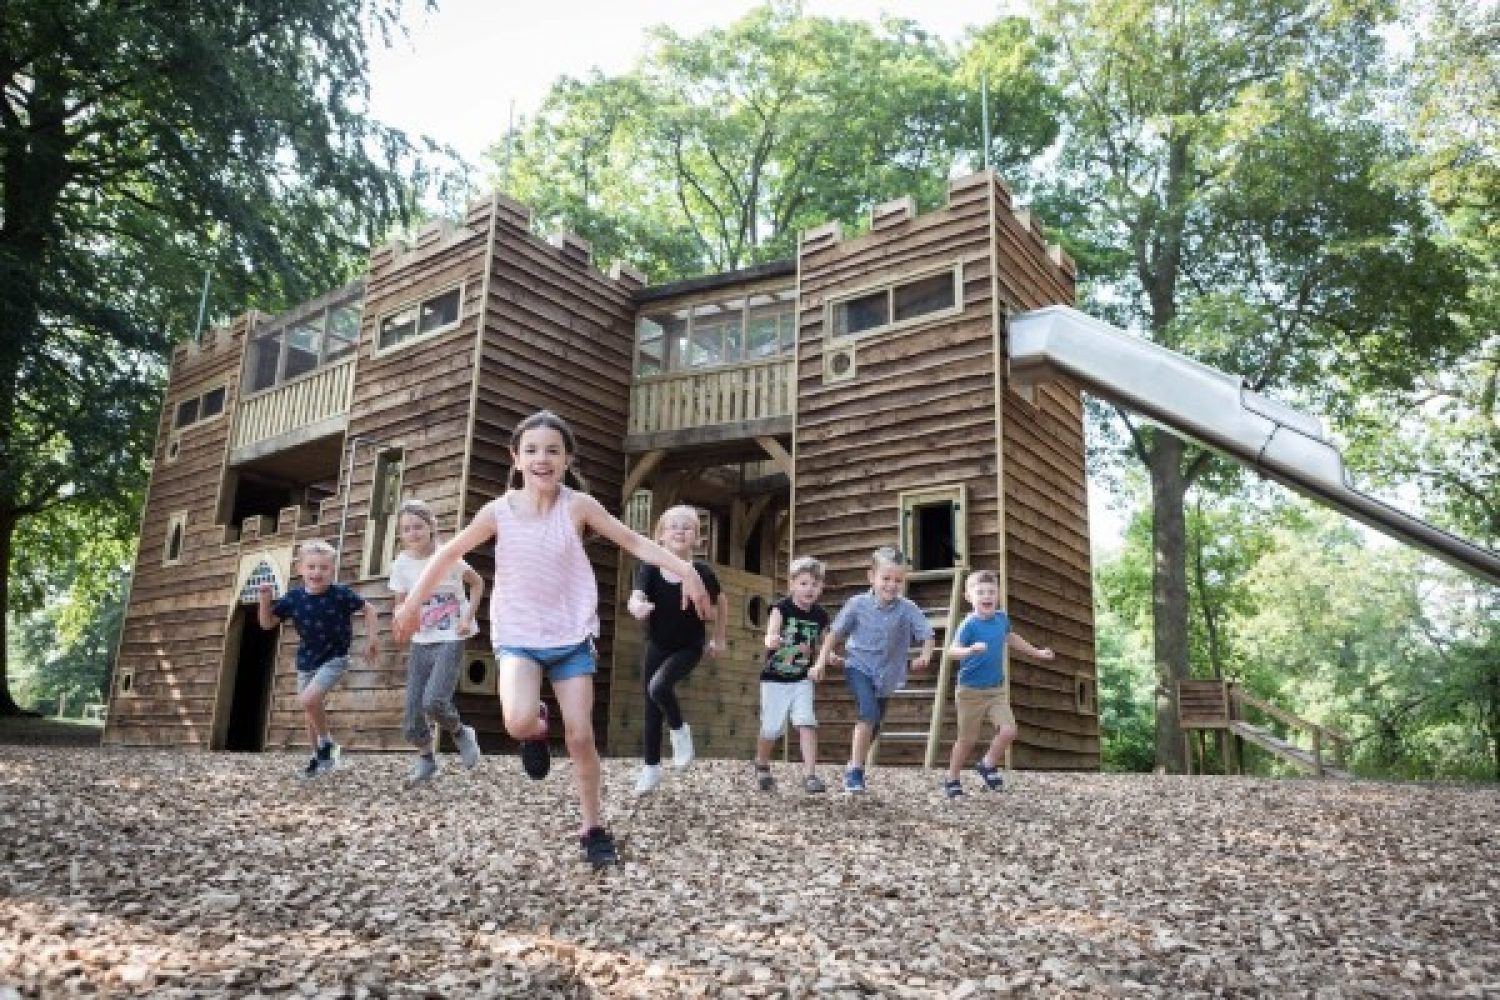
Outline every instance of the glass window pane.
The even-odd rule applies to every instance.
[[[888,297],[886,290],[876,292],[836,304],[834,308],[834,334],[839,335],[853,334],[889,324]]]
[[[222,412],[224,405],[226,389],[221,386],[206,393],[201,397],[200,412],[200,419],[206,419]]]
[[[717,303],[695,307],[692,325],[692,334],[684,360],[688,367],[702,367],[718,365],[738,360],[743,324],[743,312],[739,300],[726,303]]]
[[[189,425],[197,421],[199,409],[199,400],[197,396],[179,403],[176,412],[174,427],[181,428]]]
[[[953,272],[940,274],[896,287],[893,292],[894,320],[899,321],[953,308],[955,304],[955,285]]]
[[[359,335],[360,309],[354,305],[337,306],[329,312],[326,336],[325,361],[333,361],[348,355],[355,349]]]
[[[668,370],[679,370],[685,367],[684,358],[687,352],[687,311],[679,311],[658,317],[662,325],[666,345],[668,352]]]
[[[417,332],[425,333],[452,325],[458,321],[460,298],[460,290],[456,288],[423,302]]]
[[[281,340],[281,330],[276,330],[268,335],[256,337],[251,344],[248,366],[248,391],[253,392],[268,388],[275,383],[278,369]]]
[[[746,358],[752,360],[774,356],[791,350],[793,307],[790,298],[782,299],[777,295],[757,295],[751,299],[752,305],[748,320]]]
[[[382,349],[393,346],[413,335],[416,330],[417,308],[414,304],[382,319],[378,339],[378,347]]]
[[[298,324],[289,328],[286,333],[285,338],[287,356],[283,372],[283,380],[292,379],[315,369],[318,365],[322,343],[322,316],[318,316],[315,320]]]

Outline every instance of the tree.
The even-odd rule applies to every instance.
[[[881,26],[804,16],[798,3],[759,6],[729,27],[686,38],[667,28],[655,28],[648,52],[633,71],[618,77],[556,83],[536,121],[518,138],[504,184],[547,222],[566,226],[591,239],[602,254],[632,260],[657,279],[738,268],[792,255],[799,231],[833,220],[860,227],[873,204],[912,193],[924,205],[940,202],[954,161],[977,158],[980,142],[978,65],[960,66],[945,46],[909,21],[888,20]],[[995,98],[1006,105],[1007,132],[995,144],[995,154],[1020,164],[1045,148],[1053,137],[1045,88],[1013,67],[1015,84]]]
[[[1038,202],[1082,262],[1095,309],[1162,344],[1243,376],[1256,391],[1277,390],[1340,408],[1348,402],[1332,388],[1404,383],[1452,353],[1457,336],[1448,306],[1463,295],[1463,274],[1455,257],[1434,240],[1432,219],[1421,193],[1402,188],[1387,171],[1405,152],[1390,128],[1377,119],[1374,69],[1382,52],[1377,30],[1389,13],[1381,2],[1218,0],[1045,0],[1036,20],[1047,75],[1065,98],[1061,143]],[[1211,455],[1122,414],[1131,453],[1149,476],[1152,504],[1156,747],[1158,764],[1175,771],[1183,768],[1175,689],[1189,673],[1189,591],[1185,496],[1211,467]],[[1351,377],[1337,384],[1323,376],[1335,364]]]
[[[219,301],[273,309],[333,284],[352,270],[369,238],[409,210],[410,197],[397,172],[417,151],[402,134],[373,124],[364,114],[367,31],[388,37],[398,24],[401,0],[281,0],[229,5],[187,0],[142,4],[10,0],[0,21],[0,477],[0,657],[18,529],[58,507],[114,514],[137,493],[154,427],[157,388],[170,342],[192,328],[204,271],[212,270]],[[0,714],[17,711],[0,659]]]

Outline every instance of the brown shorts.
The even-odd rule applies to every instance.
[[[987,719],[998,729],[1015,729],[1016,725],[1005,688],[1001,686],[990,688],[968,688],[960,686],[956,690],[956,704],[958,727],[958,740],[966,742],[974,742],[980,738],[983,722]]]

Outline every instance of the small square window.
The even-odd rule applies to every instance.
[[[460,290],[456,288],[423,302],[421,307],[417,333],[428,333],[455,324],[459,319]]]
[[[897,322],[950,309],[955,305],[954,276],[950,271],[924,279],[898,286],[893,291],[893,321]]]
[[[174,427],[179,429],[187,426],[197,421],[199,412],[199,398],[195,396],[179,403],[176,412]]]
[[[834,307],[834,334],[839,335],[850,335],[890,324],[888,291],[883,290],[838,303]]]
[[[207,419],[221,413],[224,408],[226,393],[225,387],[220,386],[205,393],[201,398],[199,419]]]
[[[418,306],[412,305],[382,319],[378,340],[378,346],[383,349],[393,346],[415,334],[417,326]]]

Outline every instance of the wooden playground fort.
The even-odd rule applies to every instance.
[[[429,225],[410,243],[376,250],[362,279],[275,317],[250,313],[174,351],[108,713],[106,743],[249,751],[297,746],[306,739],[294,698],[294,628],[262,632],[252,606],[260,583],[289,586],[296,543],[318,537],[339,546],[338,575],[389,615],[385,577],[395,549],[395,507],[408,496],[433,504],[445,537],[505,488],[512,427],[544,406],[566,417],[579,439],[579,464],[595,496],[645,533],[665,506],[688,502],[702,513],[705,556],[717,565],[731,602],[729,654],[703,664],[680,692],[701,754],[748,758],[756,736],[763,625],[792,553],[825,559],[830,610],[864,587],[869,552],[896,543],[914,562],[908,590],[944,639],[962,615],[961,577],[970,567],[1000,570],[1005,603],[1022,633],[1058,652],[1053,663],[1010,662],[1009,683],[1020,732],[1012,763],[1025,768],[1097,769],[1099,757],[1082,408],[1077,388],[1057,382],[1019,394],[1008,386],[1003,340],[1007,313],[1073,301],[1073,264],[988,171],[951,181],[946,207],[919,216],[909,197],[874,208],[867,233],[846,238],[835,223],[802,234],[795,259],[649,288],[628,265],[596,270],[584,240],[533,236],[527,209],[498,193],[471,206],[461,222]],[[602,596],[595,727],[608,754],[639,752],[641,626],[622,611],[632,567],[608,544],[589,544]],[[352,751],[399,748],[405,655],[384,638],[380,663],[356,662],[329,702],[337,735]],[[953,738],[951,662],[944,661],[895,697],[878,752],[885,763],[931,761]],[[470,642],[459,705],[489,751],[506,749],[485,632]],[[840,677],[819,685],[818,708],[827,759],[841,758],[853,712]],[[491,557],[481,550],[473,564],[489,576]]]

